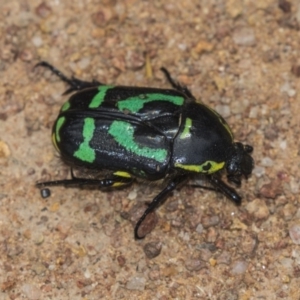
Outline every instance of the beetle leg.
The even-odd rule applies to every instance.
[[[181,175],[176,177],[168,183],[168,185],[154,198],[136,224],[134,230],[135,239],[141,239],[145,236],[141,237],[139,236],[138,231],[140,226],[147,216],[150,213],[165,199],[167,195],[171,193],[176,187],[188,178],[186,175]]]
[[[62,81],[66,82],[70,87],[70,88],[66,90],[63,94],[64,95],[70,93],[74,91],[78,91],[91,87],[102,85],[103,84],[99,82],[94,80],[90,82],[86,81],[83,81],[74,77],[69,78],[63,74],[63,73],[47,62],[43,61],[42,61],[35,65],[35,68],[40,66],[44,67],[48,69],[54,74],[59,77]]]
[[[67,186],[74,186],[72,185],[81,186],[97,186],[101,188],[114,188],[121,187],[129,185],[135,180],[131,177],[113,176],[112,178],[98,179],[85,178],[75,177],[72,170],[71,171],[71,179],[58,180],[54,181],[42,182],[36,184],[37,187],[56,186],[60,185]]]
[[[228,198],[237,204],[240,204],[241,202],[241,197],[234,189],[223,182],[219,176],[213,175],[207,175],[207,177],[209,181],[216,189],[222,193]]]
[[[195,98],[190,91],[185,85],[181,85],[180,83],[175,81],[171,76],[168,70],[163,67],[160,70],[162,71],[173,88],[182,93],[188,98],[193,100],[194,102],[195,100]]]

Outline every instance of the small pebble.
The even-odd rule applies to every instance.
[[[33,300],[37,300],[41,299],[41,293],[40,289],[38,289],[35,285],[31,284],[26,284],[22,285],[21,289],[28,299]]]
[[[7,144],[4,141],[0,140],[0,158],[5,158],[9,157],[11,153],[9,148]]]
[[[300,223],[296,224],[295,224],[289,228],[289,233],[290,237],[292,240],[294,244],[300,245]]]
[[[35,47],[41,47],[43,45],[43,41],[41,37],[37,36],[34,36],[32,39],[32,43],[33,43]]]
[[[52,12],[52,10],[50,6],[48,6],[45,2],[41,2],[35,9],[35,11],[36,15],[42,18],[47,18]]]
[[[245,261],[239,260],[241,261],[236,261],[232,263],[230,273],[233,275],[240,275],[245,273],[247,269],[248,265],[249,264]]]
[[[297,22],[300,23],[300,3],[298,2],[297,8],[295,14]]]
[[[279,146],[282,150],[286,150],[287,146],[287,141],[286,140],[282,140],[281,142],[280,140]]]
[[[215,108],[216,111],[221,115],[222,115],[223,118],[227,118],[231,115],[231,111],[229,106],[227,105],[217,105]]]
[[[233,36],[233,40],[236,45],[245,46],[254,46],[256,42],[256,40],[253,29],[249,27],[239,27],[234,30]]]
[[[264,157],[263,159],[262,157],[261,164],[262,166],[267,167],[272,167],[274,165],[274,161],[269,157]]]
[[[197,225],[196,230],[197,233],[202,234],[204,229],[203,225],[201,223]]]
[[[283,211],[284,220],[287,221],[291,220],[295,213],[296,213],[295,209],[295,205],[291,203],[289,203],[284,206]]]
[[[293,65],[291,69],[292,74],[296,76],[296,77],[300,77],[300,65]]]
[[[127,68],[133,70],[137,70],[143,67],[145,63],[145,56],[143,52],[141,51],[134,51],[130,50],[128,51],[127,51],[125,59],[126,65]]]
[[[137,194],[136,190],[132,190],[128,195],[128,199],[132,201],[136,199],[137,195]]]
[[[286,269],[292,271],[293,267],[293,259],[285,257],[281,259],[279,260],[281,261],[279,261],[282,266]]]
[[[277,181],[279,180],[273,180],[273,181],[267,184],[265,184],[261,187],[259,192],[260,192],[261,195],[267,198],[274,199],[281,194],[282,194],[282,187],[280,182]]]
[[[264,200],[258,199],[258,198],[248,203],[246,206],[247,211],[251,214],[257,219],[261,220],[262,219],[266,219],[269,215],[269,210]]]
[[[84,208],[84,212],[87,213],[92,213],[90,214],[95,215],[99,212],[99,208],[98,204],[94,203],[87,203],[85,207]]]
[[[122,255],[119,255],[117,258],[118,265],[121,267],[123,267],[124,266],[126,262],[126,258]]]
[[[242,14],[244,6],[242,1],[232,0],[228,0],[224,2],[226,5],[226,13],[228,13],[233,19],[237,17]]]
[[[158,281],[156,280],[160,279],[160,271],[158,270],[150,270],[148,275],[150,280],[154,281]]]
[[[222,264],[229,265],[231,262],[231,256],[230,252],[226,251],[224,251],[218,256],[217,261],[218,264]]]
[[[47,198],[51,196],[51,192],[49,188],[44,188],[40,190],[41,196],[43,198]]]
[[[219,216],[216,215],[216,216],[203,217],[202,222],[203,227],[206,228],[213,226],[214,226],[218,225],[220,221]]]
[[[253,174],[257,177],[262,177],[265,173],[265,168],[261,166],[255,166],[253,170]]]
[[[286,93],[289,97],[294,97],[296,94],[296,90],[292,88],[290,83],[289,82],[285,82],[281,87],[280,90],[282,93]]]
[[[259,111],[260,111],[259,107],[255,106],[251,108],[249,114],[249,118],[256,119],[257,119]]]
[[[130,279],[127,283],[126,285],[126,289],[131,290],[136,290],[143,291],[145,288],[146,280],[143,276],[139,275],[141,276],[135,276]]]
[[[191,259],[193,258],[186,260],[185,265],[186,269],[190,271],[198,271],[205,267],[206,266],[205,262],[204,262],[199,259]]]
[[[208,249],[200,249],[199,253],[200,251],[199,257],[202,261],[206,262],[210,261],[209,260],[212,256],[212,252]]]
[[[285,13],[290,13],[291,11],[291,3],[289,1],[283,0],[279,0],[278,7]]]
[[[157,257],[161,252],[162,247],[162,243],[160,242],[150,242],[146,244],[145,245],[143,248],[144,252],[149,259],[151,259]]]
[[[107,26],[108,22],[112,19],[113,15],[113,11],[108,7],[106,7],[102,6],[99,10],[92,14],[91,19],[94,24],[95,25],[99,27],[103,27]]]
[[[206,249],[212,252],[216,252],[217,250],[217,248],[215,244],[213,243],[203,243],[201,244],[196,246],[196,249],[199,250]]]
[[[265,138],[271,141],[272,141],[278,138],[278,134],[279,130],[276,126],[272,124],[273,125],[267,125],[264,130],[264,132]]]
[[[290,189],[293,194],[298,194],[299,192],[299,180],[296,180],[293,176],[290,181]]]
[[[80,59],[77,64],[80,69],[83,70],[84,70],[89,67],[90,63],[90,59],[89,57],[85,57],[81,59]]]
[[[38,263],[33,264],[32,267],[32,271],[35,272],[36,275],[42,275],[46,272],[47,268],[41,263],[38,262]]]
[[[168,202],[165,207],[168,212],[173,212],[177,210],[178,208],[179,203],[178,202],[177,200],[169,202]]]
[[[247,234],[243,237],[241,246],[244,253],[252,255],[253,253],[256,249],[258,244],[258,239],[253,235],[255,234]]]

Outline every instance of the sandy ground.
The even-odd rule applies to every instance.
[[[107,0],[100,1],[84,0],[70,1],[2,0],[0,16],[0,299],[225,299],[299,299],[300,271],[299,124],[300,102],[300,1],[250,0],[121,1]],[[69,168],[62,163],[51,142],[51,128],[61,106],[68,97],[61,95],[67,86],[44,69],[32,69],[41,59],[50,62],[68,75],[73,75],[85,80],[95,79],[110,84],[169,87],[159,68],[163,66],[169,69],[173,76],[188,86],[196,97],[221,113],[231,126],[237,141],[253,145],[256,165],[252,175],[238,190],[243,197],[243,203],[239,208],[216,192],[184,186],[173,194],[156,213],[158,221],[156,226],[144,240],[134,241],[133,226],[127,218],[133,206],[151,200],[158,190],[146,184],[136,184],[124,190],[105,193],[100,191],[75,188],[53,187],[51,197],[43,199],[34,184],[39,180],[61,179],[69,176]]]

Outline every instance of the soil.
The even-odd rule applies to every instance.
[[[0,299],[161,299],[300,299],[300,204],[299,193],[300,171],[300,95],[300,1],[249,0],[153,1],[124,0],[28,1],[12,0],[1,5],[0,18]],[[236,140],[254,147],[255,168],[252,174],[237,190],[244,199],[239,207],[217,192],[185,186],[175,191],[152,217],[155,228],[142,240],[134,240],[132,212],[141,213],[145,202],[150,201],[160,189],[146,183],[135,184],[125,189],[107,192],[91,189],[51,187],[51,197],[43,198],[34,184],[38,181],[63,179],[70,176],[69,167],[62,162],[51,142],[51,129],[62,105],[69,97],[61,95],[68,87],[46,69],[33,67],[40,61],[47,61],[67,75],[90,81],[94,79],[104,83],[135,86],[170,87],[159,68],[166,67],[174,77],[189,88],[198,100],[217,110],[230,125]]]

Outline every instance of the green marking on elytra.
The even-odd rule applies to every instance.
[[[112,135],[117,142],[127,150],[132,152],[139,156],[149,158],[155,160],[159,162],[164,162],[168,156],[167,150],[158,148],[159,149],[155,149],[144,146],[141,146],[134,141],[134,128],[130,123],[122,121],[113,121],[110,127],[108,132]]]
[[[74,156],[83,161],[90,162],[90,163],[94,162],[96,155],[95,150],[90,147],[89,143],[93,137],[95,129],[95,120],[92,118],[86,118],[84,119],[83,132],[83,136],[84,140],[80,145],[78,150],[74,152]]]
[[[119,110],[123,111],[124,110],[128,110],[133,113],[135,113],[142,109],[145,104],[150,102],[157,101],[165,101],[173,103],[175,105],[179,105],[177,106],[183,105],[184,101],[184,97],[180,96],[176,96],[168,95],[160,93],[149,93],[147,94],[141,94],[135,97],[130,97],[117,103]]]
[[[59,132],[62,126],[65,121],[65,117],[60,117],[56,122],[55,129],[55,133],[56,141],[58,142],[62,141],[61,140]]]
[[[106,85],[102,85],[98,87],[98,93],[94,96],[89,105],[89,108],[97,108],[103,103],[106,93],[109,89],[113,88],[115,86]]]
[[[180,136],[180,139],[184,139],[189,137],[191,136],[190,129],[192,125],[192,120],[190,118],[186,118],[183,132],[182,133]]]
[[[61,108],[62,113],[63,112],[69,109],[71,105],[69,101],[65,102]]]

